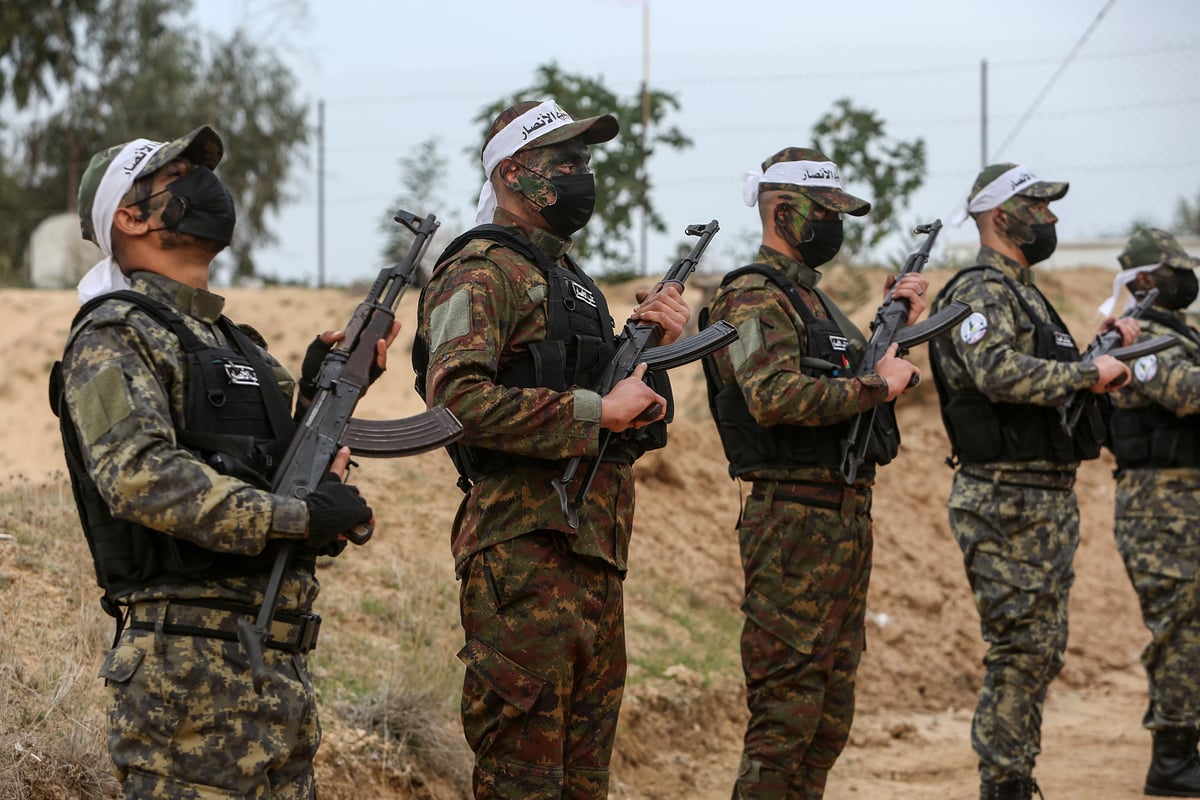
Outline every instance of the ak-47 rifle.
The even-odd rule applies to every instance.
[[[1102,355],[1108,355],[1123,361],[1129,361],[1162,351],[1178,344],[1179,340],[1173,335],[1168,334],[1137,342],[1124,347],[1118,346],[1122,339],[1120,331],[1113,327],[1098,334],[1081,356],[1081,361],[1089,362]],[[1093,394],[1088,388],[1074,393],[1065,404],[1058,409],[1062,429],[1068,436],[1072,435]],[[1157,288],[1149,288],[1121,318],[1139,319],[1150,308],[1159,292]]]
[[[632,375],[640,363],[648,364],[647,373],[666,370],[694,361],[728,344],[738,337],[736,329],[726,321],[719,321],[695,334],[665,346],[658,346],[663,333],[657,324],[627,321],[616,343],[617,348],[594,389],[601,396],[608,394],[618,382]],[[573,500],[569,499],[567,489],[578,469],[582,457],[572,457],[561,477],[550,481],[559,497],[562,510],[572,528],[578,528],[581,507],[612,436],[611,431],[603,430],[600,437],[598,452],[589,467]],[[694,224],[685,228],[685,235],[700,237],[688,255],[675,261],[660,283],[678,283],[681,289],[695,268],[712,238],[719,230],[718,221],[714,219],[706,225]],[[641,413],[637,419],[654,420],[663,412],[655,402]]]
[[[386,421],[352,420],[352,412],[368,386],[377,343],[388,335],[395,318],[395,309],[439,223],[431,213],[423,219],[401,209],[393,218],[414,233],[414,240],[404,259],[397,265],[381,270],[363,302],[358,305],[345,328],[345,336],[330,349],[319,367],[314,396],[273,478],[272,493],[302,499],[318,485],[341,446],[349,446],[354,455],[385,458],[413,455],[448,445],[462,435],[462,426],[449,411],[439,406],[408,418]],[[293,542],[287,539],[279,546],[256,621],[239,618],[238,638],[249,658],[255,691],[261,693],[266,674],[262,655],[274,615],[285,570],[292,556]],[[373,533],[373,526],[365,525],[345,535],[356,544],[364,544]]]
[[[971,313],[971,307],[960,301],[953,301],[939,312],[914,325],[906,326],[909,310],[909,302],[902,298],[897,298],[889,291],[870,325],[871,335],[855,374],[862,375],[871,372],[893,342],[898,344],[897,356],[902,356],[915,346],[928,341],[961,321]],[[842,443],[841,473],[847,484],[853,484],[859,468],[865,461],[873,426],[876,409],[872,408],[854,418]],[[940,218],[930,223],[916,226],[914,234],[928,234],[919,249],[910,255],[899,275],[922,272],[927,263],[934,243],[942,227]]]

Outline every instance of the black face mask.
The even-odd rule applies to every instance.
[[[1154,284],[1159,293],[1155,301],[1155,305],[1171,310],[1181,310],[1190,306],[1196,299],[1200,290],[1200,284],[1194,271],[1190,269],[1177,269],[1170,267],[1166,267],[1154,272]]]
[[[556,199],[554,203],[542,208],[540,213],[553,232],[564,238],[568,238],[586,225],[594,211],[596,198],[596,188],[594,175],[590,173],[582,174],[561,175],[550,178],[549,181],[555,192]]]
[[[832,260],[840,250],[843,243],[844,234],[843,221],[838,219],[809,220],[807,224],[807,235],[804,240],[794,244],[802,260],[807,266],[815,268]]]
[[[224,183],[208,167],[197,167],[191,172],[166,186],[164,190],[172,196],[161,214],[165,229],[179,232],[214,241],[227,246],[231,242],[236,220],[236,215],[233,198]]]
[[[1055,251],[1057,243],[1056,227],[1054,223],[1042,223],[1028,226],[1032,232],[1033,238],[1031,242],[1019,244],[1019,248],[1030,266],[1045,260]]]

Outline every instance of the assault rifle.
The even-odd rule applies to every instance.
[[[658,346],[663,332],[656,324],[627,321],[616,343],[617,348],[594,389],[601,396],[608,394],[618,382],[632,375],[639,363],[647,363],[649,372],[667,370],[696,360],[732,342],[738,335],[736,329],[726,321],[719,321],[695,334],[665,346]],[[579,512],[612,436],[612,431],[602,430],[598,451],[589,467],[573,500],[568,497],[567,488],[574,478],[582,459],[578,456],[571,458],[562,476],[551,481],[569,525],[576,529],[579,524]],[[660,282],[664,284],[674,282],[682,289],[720,226],[715,218],[706,225],[694,224],[685,228],[685,235],[700,237],[688,254],[674,262]],[[638,416],[642,420],[654,420],[664,411],[654,402]]]
[[[1168,334],[1137,342],[1125,347],[1118,346],[1122,339],[1121,332],[1114,327],[1099,333],[1081,356],[1081,361],[1089,362],[1102,355],[1108,355],[1123,361],[1134,360],[1169,348],[1179,343],[1175,336]],[[1065,404],[1058,409],[1062,430],[1071,437],[1093,393],[1089,388],[1074,393]],[[1121,317],[1139,319],[1150,308],[1158,294],[1158,289],[1152,288],[1142,294],[1138,302]]]
[[[402,262],[382,270],[345,327],[345,337],[331,348],[319,367],[314,396],[276,472],[271,492],[300,500],[319,484],[341,446],[349,446],[355,455],[384,458],[414,455],[447,445],[461,436],[462,424],[441,406],[408,418],[386,421],[367,421],[351,419],[354,409],[370,382],[370,373],[376,357],[376,343],[386,337],[395,319],[395,309],[439,223],[431,213],[423,219],[401,209],[393,218],[414,233],[414,240]],[[250,661],[254,688],[260,695],[266,674],[262,655],[277,605],[283,577],[293,552],[293,540],[286,540],[279,546],[256,622],[240,617],[238,637]],[[373,526],[367,524],[345,534],[352,543],[363,544],[372,536]]]
[[[871,335],[855,374],[860,376],[871,372],[893,342],[898,344],[897,356],[902,356],[915,346],[928,341],[961,321],[971,313],[971,307],[960,301],[953,301],[939,312],[911,326],[906,326],[909,310],[909,302],[902,298],[895,298],[889,291],[870,325]],[[846,484],[852,484],[861,465],[865,462],[876,410],[872,409],[854,417],[846,437],[842,441],[841,472]],[[913,233],[928,235],[921,246],[909,256],[899,276],[921,272],[927,264],[934,243],[942,227],[940,218],[930,223],[917,226]]]

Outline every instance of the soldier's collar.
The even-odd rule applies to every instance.
[[[990,266],[1023,285],[1035,286],[1035,275],[1032,267],[1024,266],[996,250],[986,246],[981,248],[978,259],[978,263]]]
[[[570,251],[572,244],[571,239],[564,239],[540,228],[536,228],[526,231],[524,226],[512,215],[502,208],[495,211],[494,223],[517,228],[525,234],[532,244],[552,261],[556,261],[564,256]]]
[[[146,294],[176,307],[186,314],[206,323],[213,323],[222,315],[225,299],[211,292],[186,285],[160,274],[146,271],[135,271],[131,277],[135,284],[141,283]]]
[[[759,248],[758,260],[781,271],[789,278],[804,287],[810,289],[814,289],[823,275],[820,272],[798,260],[777,251],[764,245]]]

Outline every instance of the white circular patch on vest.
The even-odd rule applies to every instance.
[[[960,330],[960,336],[963,342],[967,344],[974,344],[981,340],[987,332],[988,324],[986,317],[981,312],[974,312],[961,323]]]
[[[1157,357],[1154,353],[1138,359],[1134,364],[1133,369],[1133,373],[1137,381],[1144,383],[1153,379],[1157,372]]]

